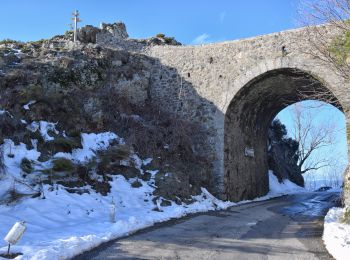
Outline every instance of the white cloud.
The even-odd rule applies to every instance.
[[[224,20],[226,16],[226,11],[224,11],[220,13],[219,18],[221,24],[223,24]]]
[[[203,44],[211,42],[209,41],[210,35],[206,34],[208,33],[204,33],[200,35],[195,38],[192,42],[192,44]]]

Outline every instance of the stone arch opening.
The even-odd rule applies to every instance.
[[[323,82],[310,74],[302,70],[291,68],[286,68],[268,71],[250,81],[242,88],[238,92],[234,97],[229,105],[225,115],[224,140],[224,180],[225,194],[228,200],[237,201],[245,199],[252,199],[256,197],[265,195],[269,191],[268,174],[268,162],[267,149],[268,129],[271,122],[280,111],[291,104],[304,100],[314,99],[326,101],[337,108],[342,111],[341,104]]]
[[[346,133],[346,121],[345,114],[333,106],[322,101],[304,100],[291,105],[280,111],[274,119],[275,123],[275,130],[280,134],[278,126],[281,124],[285,126],[286,132],[285,138],[291,138],[297,141],[299,132],[303,136],[302,141],[305,148],[309,151],[311,142],[317,141],[319,143],[309,156],[307,160],[300,165],[300,158],[296,157],[292,158],[293,148],[286,146],[287,140],[283,141],[277,140],[280,136],[272,136],[271,127],[269,133],[269,169],[274,171],[279,180],[290,178],[294,182],[300,185],[304,185],[305,189],[312,191],[316,190],[322,187],[328,187],[339,188],[343,185],[344,173],[348,164],[348,157]],[[302,124],[300,128],[296,125],[296,119]],[[303,179],[300,178],[299,171],[301,171]],[[321,135],[327,132],[326,136]],[[284,160],[288,156],[288,161]]]

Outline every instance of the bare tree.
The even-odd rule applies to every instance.
[[[344,78],[345,82],[349,82],[350,78],[350,0],[304,0],[301,6],[300,17],[302,24],[307,26],[311,50],[309,54],[330,66],[336,74]],[[350,194],[349,190],[350,186],[350,168],[349,164],[344,175],[344,191],[342,197],[346,208],[344,216],[344,220],[350,224]],[[334,34],[334,37],[329,37],[329,32]],[[334,103],[327,100],[323,100],[332,104]],[[316,95],[321,92],[315,91]],[[325,26],[320,24],[327,24]]]
[[[332,66],[335,72],[347,80],[350,79],[350,14],[350,0],[303,0],[299,9],[299,20],[304,27],[305,25],[308,31],[307,34],[309,36],[310,48],[307,53]],[[335,37],[328,37],[332,35]]]
[[[322,168],[331,166],[333,160],[329,155],[321,156],[315,156],[320,149],[334,145],[335,141],[336,125],[330,122],[324,123],[316,123],[311,113],[301,104],[299,103],[293,105],[293,117],[294,125],[292,131],[293,139],[299,143],[298,152],[298,166],[303,174],[312,170],[318,170]]]

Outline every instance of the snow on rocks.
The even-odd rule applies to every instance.
[[[44,121],[40,121],[40,133],[44,140],[46,141],[50,141],[54,140],[54,137],[51,137],[48,133],[48,131],[51,131],[55,133],[55,134],[59,134],[59,132],[55,129],[57,123],[53,123]]]
[[[146,158],[148,159],[144,159],[142,162],[143,165],[145,166],[150,164],[153,160],[153,158]]]
[[[330,209],[325,217],[323,239],[324,243],[328,251],[335,259],[340,260],[345,260],[349,259],[350,253],[350,225],[341,222],[341,217],[343,216],[345,209],[335,207]]]
[[[114,133],[110,132],[98,133],[100,134],[90,133],[91,134],[83,133],[81,135],[83,149],[75,149],[70,153],[66,153],[60,152],[55,154],[54,157],[57,158],[61,157],[66,158],[72,160],[76,162],[82,163],[86,162],[96,156],[96,151],[101,150],[106,150],[109,146],[112,141],[115,140],[120,144],[124,144],[123,139],[119,137]]]
[[[133,160],[135,167],[136,168],[142,171],[141,168],[142,164],[143,166],[143,161],[140,159],[138,155],[134,154],[131,156],[132,161]]]
[[[216,209],[225,209],[229,207],[234,205],[234,203],[228,201],[224,202],[224,201],[218,199],[208,192],[205,188],[201,188],[202,194],[203,194],[208,198],[210,199],[213,204],[218,208]]]
[[[12,176],[20,178],[20,164],[23,158],[27,158],[27,159],[35,161],[39,158],[40,154],[36,149],[27,150],[29,149],[27,149],[25,144],[21,143],[19,145],[15,145],[13,141],[8,139],[5,139],[3,144],[2,147],[4,155],[4,163],[6,167],[6,171]]]
[[[32,100],[30,101],[22,107],[26,110],[29,110],[30,109],[30,105],[32,105],[36,103],[36,101],[34,100]]]
[[[33,121],[31,124],[27,125],[27,129],[32,132],[35,132],[39,130],[41,135],[45,141],[50,141],[54,140],[54,137],[51,136],[47,133],[50,131],[54,132],[55,134],[59,134],[59,133],[56,129],[56,127],[57,123],[48,122],[44,121],[40,121],[40,122]]]
[[[30,160],[36,161],[40,156],[40,152],[34,149],[30,150],[27,149],[25,144],[21,143],[19,145],[15,145],[13,141],[5,138],[4,143],[1,147],[3,150],[3,161],[6,168],[6,173],[0,181],[0,201],[3,196],[7,193],[14,184],[13,183],[14,179],[21,179],[21,172],[20,165],[23,158],[26,158]],[[18,186],[17,189],[26,188]],[[0,222],[1,224],[1,219]]]

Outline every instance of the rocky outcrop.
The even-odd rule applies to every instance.
[[[157,36],[146,39],[130,39],[128,34],[126,28],[125,24],[121,22],[109,24],[105,23],[101,23],[100,28],[95,27],[91,25],[87,25],[83,27],[78,30],[78,40],[82,43],[96,43],[101,45],[125,50],[129,51],[133,51],[142,52],[149,47],[159,45],[181,45],[181,42],[176,41],[174,37],[168,37],[163,34],[158,34]],[[70,38],[72,38],[72,34],[70,31],[68,34]]]
[[[269,142],[268,161],[269,169],[271,169],[281,183],[284,179],[288,179],[298,185],[304,187],[304,179],[302,175],[301,170],[297,163],[298,163],[298,155],[297,157],[298,144],[295,140],[286,137],[287,133],[285,126],[281,124],[279,120],[274,120],[269,130]]]
[[[176,46],[182,45],[181,43],[177,41],[174,37],[168,37],[162,34],[157,34],[159,35],[146,39],[135,40],[138,42],[146,45],[149,46],[165,45]]]
[[[0,45],[0,103],[1,113],[0,144],[6,139],[12,139],[15,144],[24,143],[28,149],[33,149],[33,140],[37,140],[35,145],[41,154],[39,158],[41,162],[49,160],[50,156],[58,152],[69,152],[81,146],[80,133],[95,133],[111,131],[123,137],[128,146],[129,154],[136,153],[142,158],[155,157],[151,165],[144,168],[144,175],[133,165],[119,165],[110,154],[115,155],[117,147],[112,146],[107,155],[102,153],[92,165],[69,165],[71,180],[60,179],[60,183],[71,188],[75,185],[89,184],[103,194],[107,194],[109,187],[108,182],[110,178],[107,174],[119,173],[127,178],[149,178],[147,170],[158,170],[160,176],[155,181],[157,195],[170,199],[190,199],[191,195],[200,194],[200,187],[211,189],[211,162],[196,150],[196,145],[200,145],[203,151],[207,145],[200,135],[206,130],[193,123],[185,121],[163,110],[152,98],[150,91],[151,74],[158,61],[145,55],[102,45],[94,44],[97,35],[102,32],[112,34],[109,30],[118,28],[105,25],[103,29],[86,26],[79,31],[79,43],[72,43],[69,34],[42,41],[25,43],[17,42],[7,42]],[[47,143],[37,132],[27,131],[31,123],[42,121],[54,122],[59,134],[49,133],[55,139]],[[96,169],[98,176],[102,176],[103,182],[97,182],[89,175]],[[176,180],[176,189],[171,189],[172,180]],[[124,40],[127,35],[123,34],[118,36]],[[182,131],[177,131],[180,124]],[[64,165],[68,162],[58,162]]]
[[[101,23],[101,28],[99,28],[103,31],[106,31],[113,35],[115,37],[121,39],[127,39],[129,36],[127,32],[125,24],[122,22],[118,22],[111,24],[105,23]]]
[[[91,25],[86,25],[78,30],[78,40],[83,43],[96,43],[96,36],[100,31],[101,30]]]
[[[105,34],[109,35],[115,39],[116,40],[124,40],[128,38],[129,37],[126,28],[125,24],[121,22],[111,24],[103,23],[102,22],[100,28],[95,27],[91,25],[87,25],[81,28],[79,28],[78,33],[78,40],[83,43],[96,43],[97,35],[98,34]]]

